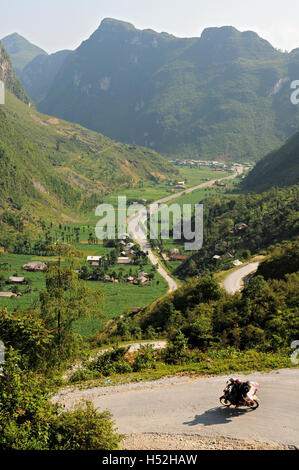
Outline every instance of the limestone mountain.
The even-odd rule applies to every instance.
[[[39,110],[80,124],[121,141],[150,147],[169,156],[198,157],[233,160],[257,160],[282,143],[299,128],[299,108],[290,102],[290,82],[299,78],[299,54],[296,50],[291,53],[282,53],[252,31],[242,32],[230,26],[205,29],[200,38],[178,38],[166,33],[158,33],[152,30],[138,30],[131,24],[107,18],[88,40],[83,42],[79,48],[68,55],[56,75],[49,90],[38,106]],[[43,95],[39,87],[38,96]]]
[[[57,74],[69,53],[70,51],[66,50],[51,54],[42,54],[37,56],[28,64],[24,68],[19,74],[20,79],[25,87],[28,94],[34,102],[38,103],[44,99],[47,95]]]

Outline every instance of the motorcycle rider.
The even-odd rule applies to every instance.
[[[245,382],[243,382],[239,379],[235,379],[237,380],[231,378],[229,382],[231,383],[230,395],[231,403],[236,406],[236,408],[245,400],[250,389],[250,385],[249,381]]]

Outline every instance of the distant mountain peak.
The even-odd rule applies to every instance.
[[[104,19],[103,19],[99,27],[99,29],[105,29],[110,28],[115,29],[136,30],[135,26],[132,24],[131,23],[116,19],[112,18],[106,18]]]
[[[217,36],[220,37],[229,37],[233,35],[240,35],[241,33],[235,27],[231,26],[224,26],[220,27],[209,27],[204,29],[201,36],[201,39],[208,39],[213,38],[214,40]]]
[[[35,45],[16,32],[9,35],[2,39],[2,43],[9,55],[12,62],[14,68],[16,72],[23,70],[26,65],[38,55],[47,55],[47,52]]]

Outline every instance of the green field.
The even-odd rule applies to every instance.
[[[185,181],[186,187],[190,188],[199,184],[207,179],[212,180],[216,179],[220,179],[224,177],[229,175],[230,173],[220,170],[214,170],[208,167],[202,167],[198,168],[196,167],[182,166],[184,167],[179,167],[180,173]]]
[[[166,282],[157,272],[154,279],[149,285],[141,286],[132,285],[121,281],[119,284],[89,281],[85,283],[94,290],[101,289],[104,294],[104,301],[103,305],[99,305],[98,315],[84,319],[76,324],[76,331],[85,336],[89,336],[98,332],[103,325],[111,319],[135,307],[141,308],[150,304],[166,293],[168,287]],[[10,310],[21,309],[25,310],[33,306],[39,306],[39,294],[45,287],[45,273],[33,273],[27,272],[22,269],[23,265],[31,261],[54,261],[55,258],[38,257],[34,256],[9,254],[0,257],[0,264],[8,263],[8,269],[0,269],[0,275],[7,281],[11,275],[23,276],[28,281],[32,291],[26,294],[24,292],[29,286],[25,285],[18,286],[18,291],[24,294],[21,297],[8,299],[0,298],[0,307],[7,308]],[[148,264],[142,268],[138,266],[111,266],[109,271],[118,273],[122,269],[124,279],[128,275],[131,268],[134,277],[141,271],[151,273],[152,265]],[[84,251],[88,253],[101,255],[107,253],[107,249],[100,245],[83,245]],[[11,286],[3,284],[0,291],[10,291]],[[82,250],[82,245],[78,245]]]
[[[45,273],[40,273],[26,272],[21,267],[31,261],[47,261],[49,258],[26,255],[21,255],[10,254],[0,257],[0,264],[8,263],[8,268],[4,270],[4,269],[0,267],[0,277],[4,278],[5,282],[10,276],[17,275],[25,278],[29,283],[32,289],[32,293],[24,294],[21,297],[8,299],[0,298],[0,307],[6,307],[11,310],[18,308],[27,309],[31,306],[39,304],[39,292],[45,288]],[[3,285],[0,289],[1,292],[10,291],[10,285]],[[27,289],[27,285],[21,285],[19,288],[19,292],[23,292]]]

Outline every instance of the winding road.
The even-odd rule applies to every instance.
[[[175,291],[178,287],[177,283],[169,273],[168,273],[159,260],[158,256],[154,253],[147,238],[147,232],[145,228],[145,223],[147,219],[147,210],[142,209],[128,219],[128,230],[135,242],[138,243],[143,252],[147,253],[149,260],[154,266],[158,266],[157,271],[166,281],[169,287],[168,293]],[[180,192],[171,195],[157,201],[152,205],[164,204],[172,200],[174,200],[182,196],[193,192],[199,189],[206,188],[214,185],[218,181],[223,181],[233,179],[242,174],[244,170],[243,165],[238,165],[235,173],[221,179],[222,180],[217,179],[206,182]]]

